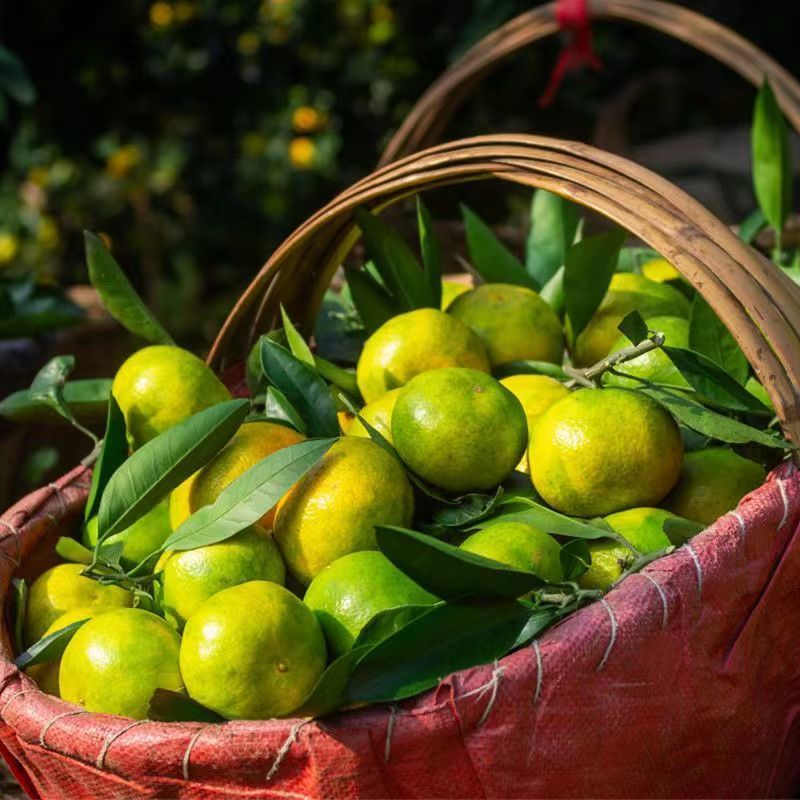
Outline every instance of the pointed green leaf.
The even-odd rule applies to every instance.
[[[568,377],[561,366],[550,363],[530,360],[518,361],[508,362],[499,366],[493,371],[493,375],[498,378],[521,374],[544,375],[565,381]]]
[[[402,312],[403,308],[396,304],[391,295],[370,275],[364,270],[351,269],[347,271],[347,282],[356,310],[368,333],[372,333],[392,317]]]
[[[608,233],[586,238],[572,246],[566,255],[564,279],[565,305],[574,341],[585,327],[600,305],[607,291],[618,260],[619,253],[626,235],[623,230],[617,229]]]
[[[301,433],[306,434],[305,422],[291,404],[282,392],[273,386],[268,386],[265,393],[264,400],[264,419],[268,421],[275,421],[284,423]]]
[[[88,620],[88,618],[73,623],[44,637],[32,645],[15,659],[14,663],[17,668],[22,669],[37,664],[55,661],[60,658],[69,642],[75,634]]]
[[[436,236],[432,218],[420,195],[416,195],[419,242],[423,260],[424,279],[427,286],[429,305],[434,308],[440,308],[442,297],[442,254],[441,245]]]
[[[740,384],[744,384],[748,378],[750,368],[746,357],[731,334],[699,292],[694,297],[691,311],[689,331],[689,348],[699,354],[708,358]]]
[[[91,283],[97,291],[106,309],[121,325],[131,332],[150,342],[170,345],[174,345],[174,341],[149,310],[101,239],[87,230],[84,234],[87,265]]]
[[[380,218],[364,208],[358,208],[354,213],[355,221],[361,230],[367,250],[389,293],[404,312],[431,305],[427,286],[423,278],[423,271],[413,252],[398,233]]]
[[[72,421],[74,416],[64,400],[63,390],[68,377],[75,365],[75,358],[71,355],[55,356],[42,367],[35,377],[30,387],[30,396],[32,400],[41,402],[46,404],[67,420]]]
[[[672,544],[678,547],[684,544],[707,527],[706,525],[680,517],[672,517],[664,520],[663,526],[663,530]]]
[[[340,708],[345,703],[346,689],[352,673],[359,660],[370,650],[370,646],[354,646],[351,650],[347,651],[332,662],[321,675],[311,693],[300,708],[293,712],[293,716],[300,717],[322,717]]]
[[[538,286],[544,287],[564,263],[566,254],[574,242],[580,220],[580,210],[572,203],[559,195],[543,190],[537,190],[533,196],[531,207],[531,225],[526,247],[526,270],[534,279]]]
[[[77,541],[70,537],[59,537],[56,543],[55,548],[56,553],[63,559],[68,562],[88,565],[92,563],[92,552]]]
[[[93,468],[91,486],[84,512],[84,519],[88,520],[97,513],[102,495],[111,477],[128,456],[128,445],[126,435],[125,419],[115,398],[110,396],[108,404],[108,409],[105,433],[99,456]]]
[[[295,357],[311,366],[314,366],[314,357],[310,349],[302,336],[291,321],[282,304],[281,303],[280,310],[284,329],[290,350]]]
[[[788,128],[769,82],[766,78],[757,96],[751,133],[753,181],[757,199],[766,218],[775,231],[778,243],[791,207],[792,180]]]
[[[591,564],[591,555],[585,540],[581,539],[573,539],[563,545],[560,552],[560,562],[563,574],[563,579],[565,582],[574,581],[579,577],[586,572]]]
[[[26,616],[28,591],[25,579],[17,578],[12,578],[13,605],[14,613],[14,642],[15,652],[21,653],[23,649],[24,635],[24,625]]]
[[[366,646],[372,647],[392,635],[419,616],[427,612],[434,604],[424,605],[407,605],[386,609],[373,616],[362,629],[359,633],[352,648]]]
[[[457,671],[492,662],[506,654],[515,644],[530,618],[530,610],[517,601],[507,600],[499,602],[449,602],[434,606],[364,654],[353,671],[348,684],[346,699],[352,702],[388,702],[401,700],[436,686],[442,679]]]
[[[520,262],[497,237],[488,225],[468,207],[462,204],[461,207],[470,259],[474,267],[486,282],[515,284],[527,287],[535,291],[539,289],[539,283],[528,273]]]
[[[248,400],[232,400],[215,405],[190,417],[149,441],[131,455],[112,475],[102,495],[98,515],[98,544],[110,536],[129,527],[176,487],[209,461],[231,438],[247,416],[249,405]]]
[[[516,649],[528,645],[541,633],[555,622],[560,617],[565,615],[566,609],[548,608],[544,608],[531,613],[525,625],[520,632],[511,649]]]
[[[263,370],[269,382],[282,393],[303,421],[306,434],[312,437],[336,437],[340,432],[338,418],[329,387],[315,369],[297,358],[278,344],[264,337],[261,343],[261,358]]]
[[[648,338],[649,331],[646,323],[638,311],[634,310],[627,314],[617,328],[629,339],[633,345],[637,345]]]
[[[70,413],[79,423],[93,423],[102,420],[106,413],[111,384],[110,379],[90,379],[84,380],[67,381],[62,388],[62,399]],[[48,403],[33,396],[30,388],[15,392],[0,401],[0,415],[17,422],[37,422],[50,423],[63,421],[64,417]]]
[[[761,209],[756,209],[739,225],[738,234],[740,239],[749,244],[752,243],[758,234],[767,224],[766,217]]]
[[[413,580],[435,595],[444,599],[476,595],[485,596],[518,597],[544,584],[534,573],[522,571],[453,546],[425,534],[394,526],[378,525],[375,530],[378,547],[390,561]]]
[[[303,441],[280,450],[266,457],[244,472],[225,488],[214,503],[203,507],[193,514],[168,537],[162,546],[162,550],[187,550],[212,544],[228,539],[259,520],[277,504],[281,497],[316,464],[336,440],[332,439],[314,439]]]

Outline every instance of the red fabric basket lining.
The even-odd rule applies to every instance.
[[[396,706],[377,706],[315,722],[296,719],[214,725],[144,722],[87,713],[42,692],[9,661],[8,622],[3,629],[4,654],[0,663],[0,750],[33,798],[243,797],[247,798],[689,796],[783,797],[794,793],[800,779],[800,538],[800,476],[788,463],[771,475],[767,483],[692,542],[545,634],[538,643],[493,664],[449,676],[434,690]],[[31,495],[4,515],[0,524],[0,589],[6,597],[18,546],[24,573],[32,575],[48,564],[51,541],[75,523],[86,495],[88,472],[78,468],[54,485]]]

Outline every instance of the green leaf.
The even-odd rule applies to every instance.
[[[76,621],[53,633],[44,637],[32,645],[15,659],[14,663],[17,668],[21,669],[41,663],[56,661],[61,657],[67,645],[74,635],[89,619]]]
[[[503,487],[498,487],[494,494],[471,493],[454,499],[433,509],[431,516],[432,520],[438,525],[450,528],[464,528],[489,516],[495,509],[503,494]]]
[[[360,398],[361,396],[358,386],[356,376],[354,371],[342,368],[318,356],[314,356],[314,361],[317,372],[327,381],[340,389],[352,397]]]
[[[424,605],[407,605],[386,609],[373,616],[362,629],[354,642],[353,647],[374,646],[395,633],[415,619],[429,610],[434,604]]]
[[[641,342],[648,338],[649,331],[646,323],[639,312],[636,309],[627,314],[617,328],[631,341],[633,345],[637,345]]]
[[[591,563],[591,555],[585,540],[581,539],[573,539],[563,545],[560,552],[560,561],[564,578],[564,581],[574,581],[588,570]]]
[[[792,180],[788,128],[769,82],[766,78],[757,96],[751,134],[753,182],[759,205],[766,218],[775,231],[779,250],[782,231],[791,208]]]
[[[532,641],[543,631],[551,625],[560,617],[565,614],[561,609],[551,608],[546,608],[535,611],[531,613],[525,625],[519,634],[511,649],[513,650],[527,645]]]
[[[271,384],[282,393],[303,421],[306,433],[311,437],[334,437],[339,435],[340,431],[337,415],[329,387],[313,368],[297,358],[275,342],[265,338],[261,340],[261,359],[264,373]]]
[[[195,722],[212,723],[225,722],[224,718],[213,711],[203,706],[191,698],[184,692],[177,692],[161,688],[157,688],[150,701],[147,718],[154,721],[167,722]]]
[[[423,271],[413,252],[398,233],[380,218],[364,208],[357,208],[354,213],[354,218],[362,233],[367,250],[389,293],[395,301],[395,306],[407,311],[432,305],[429,289],[423,278]]]
[[[664,345],[662,349],[695,391],[710,403],[735,411],[758,413],[771,416],[772,412],[732,377],[708,358],[691,350]]]
[[[427,287],[429,303],[431,307],[438,309],[441,305],[442,295],[442,252],[440,243],[436,237],[432,218],[420,195],[416,195],[418,231],[420,248],[422,254],[424,279]]]
[[[88,549],[71,537],[59,537],[55,546],[55,552],[63,559],[68,562],[88,565],[92,563],[92,551]]]
[[[311,693],[300,708],[293,712],[293,716],[300,717],[322,717],[340,708],[345,701],[346,688],[354,668],[361,658],[370,650],[369,646],[359,647],[355,646],[330,663],[320,677]]]
[[[663,530],[672,544],[677,547],[681,546],[706,528],[706,525],[680,517],[664,519]]]
[[[26,616],[28,591],[25,579],[17,578],[12,578],[13,607],[14,611],[14,644],[15,652],[19,653],[22,652],[24,645],[24,625]]]
[[[649,384],[640,390],[660,402],[676,419],[682,425],[712,439],[731,444],[742,444],[753,442],[772,448],[791,450],[794,446],[780,437],[745,424],[737,420],[715,412],[680,394]]]
[[[484,602],[478,603],[452,602],[434,606],[373,648],[363,656],[353,671],[347,688],[346,699],[352,702],[367,703],[398,701],[434,687],[445,677],[460,670],[492,662],[507,653],[517,640],[530,618],[530,610],[516,601]]]
[[[90,491],[84,511],[84,519],[88,520],[97,513],[102,495],[109,481],[118,468],[126,459],[128,455],[128,445],[126,435],[125,419],[115,398],[111,395],[109,401],[105,434],[97,461],[93,469]]]
[[[203,507],[193,514],[168,537],[162,546],[161,550],[187,550],[216,543],[227,539],[256,522],[274,507],[283,495],[318,462],[336,440],[332,439],[313,439],[300,442],[280,450],[266,457],[244,472],[225,488],[214,503]]]
[[[111,384],[110,379],[90,379],[86,380],[67,381],[62,387],[62,399],[73,417],[81,423],[93,423],[103,419],[106,413]],[[61,422],[65,419],[59,412],[55,412],[50,404],[33,396],[30,388],[12,393],[0,402],[0,415],[16,422],[33,422],[50,423]]]
[[[282,304],[281,303],[280,308],[284,330],[290,350],[295,357],[307,364],[314,367],[314,357],[310,349],[302,336],[291,321]]]
[[[172,338],[156,319],[139,296],[130,282],[112,255],[106,248],[102,240],[87,230],[84,234],[86,255],[90,281],[98,293],[106,309],[121,325],[131,332],[150,342],[169,345],[175,344]]]
[[[476,595],[487,597],[518,597],[544,584],[534,573],[522,571],[453,546],[427,535],[399,527],[378,525],[375,530],[378,547],[390,561],[413,580],[435,595],[444,599]]]
[[[475,528],[485,528],[498,521],[518,521],[523,522],[551,534],[589,540],[609,537],[610,529],[599,525],[593,521],[584,521],[571,518],[543,505],[532,498],[518,495],[508,497],[501,501],[501,505],[507,505],[514,510],[509,513],[504,513],[497,517],[478,524]]]
[[[562,265],[552,277],[541,289],[539,293],[541,298],[546,301],[561,319],[565,311],[564,276],[564,268]]]
[[[264,412],[266,420],[286,423],[302,434],[306,434],[305,422],[291,404],[282,392],[273,386],[268,386],[264,398]]]
[[[71,354],[53,357],[36,375],[30,387],[30,396],[32,400],[47,404],[65,419],[71,421],[73,420],[72,412],[66,404],[63,395],[63,390],[68,377],[75,365],[75,358]]]
[[[223,402],[199,412],[152,439],[132,454],[112,475],[102,495],[98,515],[98,543],[117,532],[126,529],[153,507],[165,496],[207,462],[228,442],[244,420],[249,410],[249,401],[240,399]]]
[[[540,287],[545,286],[564,263],[566,254],[575,240],[580,220],[580,210],[572,203],[559,195],[543,190],[538,190],[533,195],[530,218],[531,226],[526,245],[526,269]]]
[[[471,263],[486,282],[515,284],[527,287],[535,291],[539,289],[539,283],[528,273],[520,262],[496,236],[489,226],[476,214],[462,203],[461,208]]]
[[[493,373],[495,377],[499,378],[522,374],[541,375],[545,375],[559,380],[566,381],[568,377],[561,366],[547,362],[536,361],[532,360],[525,360],[523,361],[517,361],[507,362],[495,368]]]
[[[368,333],[373,333],[387,321],[403,310],[396,307],[392,297],[366,270],[350,269],[346,273],[348,286],[357,312]]]
[[[564,278],[565,302],[567,314],[571,327],[571,334],[574,341],[586,326],[600,305],[607,291],[618,260],[619,253],[626,235],[623,230],[617,229],[608,233],[586,238],[572,246],[566,256]]]
[[[689,329],[689,348],[697,353],[708,358],[740,384],[744,384],[748,378],[750,368],[746,357],[727,328],[720,320],[700,293],[696,293],[692,305]]]
[[[752,243],[758,234],[767,224],[766,217],[761,209],[756,209],[740,224],[738,232],[739,238],[748,244]]]
[[[18,57],[5,47],[0,44],[0,95],[6,93],[15,100],[22,105],[29,106],[33,104],[36,99],[36,91],[25,67]]]

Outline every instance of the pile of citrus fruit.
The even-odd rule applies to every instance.
[[[43,689],[85,709],[142,719],[157,713],[155,698],[180,698],[225,719],[258,719],[319,711],[311,700],[332,691],[336,675],[353,675],[386,640],[401,642],[442,608],[501,596],[514,614],[536,612],[555,594],[568,610],[599,596],[622,576],[686,541],[763,482],[770,417],[746,368],[732,394],[741,404],[740,412],[698,391],[680,353],[689,353],[692,293],[670,269],[614,273],[594,311],[576,334],[574,320],[527,285],[493,282],[437,288],[439,304],[402,311],[367,329],[354,372],[314,354],[290,322],[257,342],[248,363],[252,399],[238,401],[199,358],[169,343],[145,347],[129,358],[114,377],[108,427],[97,465],[88,517],[73,541],[58,543],[64,558],[30,585],[22,614],[22,664]],[[760,463],[735,451],[725,437],[725,421],[751,432]],[[429,677],[388,693],[395,699],[426,687]],[[488,658],[477,650],[452,660],[453,668]],[[361,686],[336,707],[375,698]],[[681,405],[706,410],[693,428]],[[521,643],[512,635],[498,655]]]

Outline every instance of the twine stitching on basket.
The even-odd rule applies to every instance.
[[[28,694],[37,693],[37,694],[41,691],[37,688],[32,689],[26,689],[19,692],[11,697],[5,704],[0,712],[0,716],[5,722],[5,715],[8,708],[12,702],[18,698]]]
[[[313,720],[304,720],[294,725],[287,736],[277,753],[274,761],[266,777],[268,783],[275,775],[292,745],[296,740],[300,729],[311,722]]]
[[[12,535],[14,539],[16,551],[16,556],[13,557],[3,551],[2,556],[12,564],[15,568],[19,566],[21,559],[20,543],[19,540],[21,535],[19,529],[11,523],[5,520],[0,520],[0,524],[6,527],[7,529]]]
[[[479,699],[488,692],[491,691],[491,695],[486,707],[477,724],[477,727],[481,727],[485,722],[489,715],[494,705],[501,680],[506,667],[498,665],[497,659],[495,659],[491,677],[486,683],[460,696],[459,699],[463,699],[473,696],[477,694]]]
[[[393,704],[390,708],[390,713],[387,725],[386,738],[384,752],[384,762],[388,764],[390,757],[392,738],[398,712],[398,707]]]
[[[778,530],[781,530],[787,521],[789,513],[789,506],[785,483],[784,479],[779,479],[777,482],[783,503],[784,509],[781,520],[778,526]]]
[[[107,753],[112,743],[128,731],[136,727],[149,722],[149,720],[138,720],[130,723],[119,730],[109,735],[105,740],[96,760],[96,765],[97,769],[102,770],[105,768],[104,764]]]
[[[742,541],[746,538],[747,531],[746,526],[743,515],[737,510],[734,510],[728,513],[737,521],[739,528]]]
[[[543,682],[543,660],[540,645],[538,639],[533,641],[533,649],[536,657],[537,669],[537,676],[535,690],[533,700],[533,704],[537,703],[541,694]]]
[[[690,555],[694,563],[697,576],[698,590],[698,597],[702,597],[702,591],[703,577],[702,566],[698,556],[691,544],[687,543],[684,547]]]
[[[600,602],[605,609],[609,617],[611,625],[610,639],[603,656],[596,669],[597,672],[601,671],[605,666],[608,660],[614,645],[616,641],[618,628],[616,617],[611,606],[608,602],[606,598],[601,598]]]
[[[191,753],[196,742],[205,731],[207,726],[195,732],[192,736],[188,743],[186,750],[182,759],[182,772],[184,780],[189,781],[190,779],[190,759]]]
[[[58,721],[67,717],[80,715],[88,713],[86,710],[71,710],[57,715],[47,722],[43,728],[39,736],[39,745],[45,749],[50,749],[46,743],[46,736],[52,726]]]
[[[58,499],[61,506],[62,514],[66,514],[67,510],[67,504],[62,493],[60,488],[54,483],[49,483],[47,487],[51,488]]]
[[[650,581],[656,589],[662,604],[662,629],[664,629],[668,626],[669,616],[668,602],[664,589],[652,575],[646,572],[641,572],[640,575]]]

